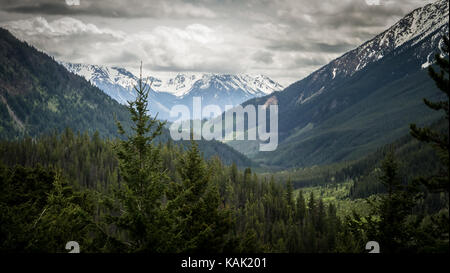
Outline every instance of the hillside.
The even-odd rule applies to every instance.
[[[426,67],[430,64],[435,53],[440,53],[437,49],[442,43],[442,35],[448,35],[448,1],[438,1],[410,13],[393,26],[373,39],[324,66],[304,79],[293,84],[284,90],[265,97],[251,100],[243,104],[260,105],[277,102],[279,110],[279,146],[275,152],[257,152],[255,143],[233,141],[228,144],[252,157],[260,163],[285,167],[308,166],[319,164],[327,164],[344,160],[357,159],[406,134],[410,123],[430,123],[438,117],[423,104],[422,98],[436,99],[439,94],[432,80],[428,77]]]
[[[47,133],[53,130],[60,131],[66,127],[70,127],[77,131],[99,132],[101,136],[111,137],[116,135],[116,126],[112,117],[116,115],[119,120],[127,124],[128,113],[125,107],[119,104],[96,87],[92,86],[82,78],[66,71],[65,69],[49,56],[18,40],[6,30],[0,28],[0,138],[17,138],[25,135],[34,136]]]

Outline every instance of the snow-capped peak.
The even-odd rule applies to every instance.
[[[107,82],[113,84],[119,85],[127,89],[132,87],[137,83],[138,78],[128,71],[122,68],[118,67],[111,67],[99,65],[95,65],[77,64],[65,62],[60,63],[69,71],[73,73],[83,77],[95,85],[99,82]]]
[[[198,73],[179,73],[179,74],[168,76],[159,76],[152,84],[152,89],[157,92],[164,92],[172,94],[178,97],[184,97],[192,91],[196,89],[207,89],[213,86],[218,89],[222,89],[226,91],[237,90],[245,91],[248,94],[257,96],[269,94],[275,91],[280,91],[284,88],[280,84],[263,75],[233,74]]]
[[[196,88],[205,89],[214,86],[218,89],[229,90],[239,90],[254,96],[260,96],[269,94],[275,91],[280,91],[284,88],[280,84],[263,75],[257,75],[239,74],[235,75],[231,74],[197,73],[178,73],[178,74],[167,76],[149,77],[149,82],[151,82],[151,89],[156,92],[162,92],[171,94],[177,97],[184,97]],[[123,68],[97,65],[75,64],[65,62],[61,62],[69,71],[83,77],[87,80],[98,86],[107,83],[120,86],[131,91],[133,86],[137,83],[138,78],[130,72]]]

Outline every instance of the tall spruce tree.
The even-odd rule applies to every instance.
[[[223,207],[217,186],[211,182],[211,175],[204,160],[198,150],[198,144],[192,140],[188,151],[181,156],[178,169],[182,181],[180,187],[175,187],[176,193],[172,194],[176,198],[170,202],[171,209],[176,211],[176,219],[178,219],[179,232],[180,236],[178,242],[178,251],[183,252],[221,252],[226,243],[227,234],[230,229],[232,224],[231,211]]]
[[[294,203],[294,196],[293,192],[294,192],[293,184],[290,178],[290,176],[286,184],[286,195],[287,205],[288,203],[290,213],[294,211],[295,210]]]
[[[415,193],[413,188],[403,184],[398,172],[398,164],[392,151],[386,155],[381,167],[382,173],[379,179],[386,189],[387,193],[381,196],[380,202],[372,204],[373,214],[379,216],[379,221],[374,221],[370,219],[368,225],[369,235],[369,239],[373,239],[380,243],[381,251],[385,253],[394,253],[407,251],[408,241],[411,237],[406,228],[407,226],[406,222],[407,216],[411,214],[411,210],[415,204]]]
[[[443,93],[446,99],[440,101],[434,102],[424,99],[424,103],[430,108],[436,111],[444,110],[445,114],[444,116],[445,124],[444,128],[440,131],[429,128],[419,128],[414,124],[410,125],[410,132],[412,136],[422,142],[431,144],[440,159],[439,172],[429,177],[419,177],[416,181],[426,186],[429,191],[439,193],[444,193],[447,199],[447,203],[446,207],[438,213],[425,217],[419,227],[414,229],[416,233],[417,240],[421,251],[436,252],[449,252],[449,229],[448,196],[450,184],[449,180],[450,168],[449,156],[450,156],[449,130],[450,126],[449,113],[449,99],[450,95],[449,76],[449,38],[444,36],[443,56],[436,54],[435,59],[437,65],[440,69],[439,73],[431,66],[428,68],[430,77],[433,79],[436,85]]]
[[[118,215],[109,217],[110,222],[114,224],[120,232],[118,239],[123,245],[127,251],[136,252],[168,252],[172,241],[171,230],[172,225],[168,222],[170,218],[164,200],[168,178],[163,167],[159,147],[152,143],[156,137],[162,133],[164,122],[157,120],[157,116],[152,118],[148,113],[148,96],[151,84],[144,83],[142,77],[142,63],[139,82],[134,88],[136,92],[136,100],[127,102],[132,121],[131,134],[127,133],[120,122],[116,120],[119,132],[124,137],[114,146],[119,162],[120,175],[124,182],[115,193],[118,201]]]
[[[299,221],[300,227],[302,227],[305,219],[307,210],[306,206],[306,202],[302,191],[301,189],[298,195],[296,204],[297,208],[296,207],[297,220]]]
[[[412,136],[420,141],[431,144],[435,149],[441,161],[442,168],[439,174],[426,178],[420,178],[419,180],[430,190],[436,192],[449,192],[449,173],[450,169],[449,160],[450,147],[449,138],[449,99],[450,95],[449,90],[449,58],[449,38],[444,36],[444,45],[442,49],[446,56],[441,57],[440,54],[436,54],[436,63],[440,68],[440,72],[436,72],[432,66],[429,66],[429,75],[435,82],[438,88],[443,92],[447,99],[445,100],[434,102],[424,99],[424,103],[430,108],[436,111],[445,110],[446,127],[443,132],[439,132],[426,127],[422,128],[418,128],[416,124],[411,124],[410,127]]]
[[[93,204],[88,194],[76,191],[68,184],[62,176],[59,170],[55,172],[53,186],[53,190],[48,194],[47,203],[45,207],[33,223],[33,240],[30,241],[29,247],[33,246],[37,251],[54,252],[68,252],[65,249],[65,244],[70,241],[76,241],[80,246],[80,251],[85,252],[92,251],[92,241],[89,235],[96,231],[93,228]]]

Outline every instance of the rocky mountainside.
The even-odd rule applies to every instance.
[[[415,57],[421,60],[423,67],[427,66],[437,45],[442,43],[442,33],[448,33],[449,27],[449,4],[448,0],[441,0],[417,9],[408,14],[387,30],[353,50],[350,51],[314,72],[304,79],[295,83],[286,90],[296,94],[295,103],[300,104],[305,103],[314,97],[325,91],[332,85],[337,84],[341,81],[347,79],[370,64],[379,61],[384,57],[395,51],[406,50],[420,43],[422,47],[417,50]]]

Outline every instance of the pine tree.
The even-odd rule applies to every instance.
[[[180,238],[178,244],[178,251],[185,252],[221,252],[226,243],[226,236],[232,224],[231,214],[229,210],[225,208],[221,208],[221,202],[217,186],[210,182],[210,174],[204,161],[198,150],[198,146],[195,141],[191,141],[190,149],[181,157],[178,169],[182,182],[180,187],[175,188],[178,192],[173,195],[177,197],[170,204],[171,209],[176,211],[176,216],[179,221],[179,226]]]
[[[67,183],[62,176],[60,171],[56,171],[54,180],[52,192],[48,193],[47,204],[33,223],[34,232],[34,238],[30,243],[35,250],[49,252],[66,252],[65,248],[65,244],[70,241],[76,241],[83,248],[79,250],[85,252],[90,250],[89,248],[92,243],[88,234],[93,231],[93,205],[92,201],[87,194],[75,191]]]
[[[317,211],[317,217],[316,226],[316,230],[321,234],[323,234],[325,231],[325,227],[326,215],[325,206],[322,200],[323,199],[319,199]]]
[[[293,191],[294,191],[292,182],[290,178],[290,176],[286,184],[286,197],[287,203],[289,207],[290,212],[292,212],[294,208],[294,202]]]
[[[127,251],[167,252],[172,241],[168,212],[164,202],[164,198],[168,179],[163,167],[159,148],[152,143],[155,138],[162,133],[164,122],[158,121],[156,115],[153,119],[148,113],[148,95],[151,88],[147,83],[143,83],[142,74],[142,63],[138,85],[134,87],[136,94],[136,101],[129,101],[127,107],[131,115],[132,124],[131,135],[127,133],[120,122],[116,121],[119,133],[124,137],[114,146],[119,162],[120,175],[124,182],[116,192],[116,197],[119,202],[119,216],[112,216],[108,218],[121,232],[119,237]]]
[[[327,246],[330,251],[335,251],[336,249],[336,239],[338,232],[340,229],[340,220],[337,215],[337,211],[336,207],[332,202],[328,207],[327,219],[326,223],[327,233]]]
[[[423,142],[430,143],[435,149],[442,163],[443,167],[439,174],[428,178],[421,178],[419,179],[429,190],[437,192],[449,192],[449,173],[450,169],[449,160],[450,147],[449,138],[449,99],[450,95],[449,90],[449,62],[448,58],[449,54],[449,41],[448,37],[444,37],[444,45],[443,50],[447,57],[442,57],[438,54],[435,55],[437,65],[440,67],[440,73],[436,72],[432,66],[429,67],[429,75],[435,82],[437,86],[446,96],[446,100],[436,102],[432,102],[427,99],[424,99],[424,103],[430,108],[436,111],[444,110],[445,114],[446,121],[447,119],[445,133],[438,132],[426,127],[424,128],[418,128],[415,123],[410,125],[410,132],[413,137]]]
[[[313,191],[311,191],[310,196],[308,202],[308,217],[311,222],[315,225],[317,217],[317,205]]]
[[[420,246],[420,250],[432,252],[448,252],[449,248],[449,231],[448,196],[450,184],[449,180],[450,168],[449,157],[450,153],[449,130],[450,126],[449,113],[449,99],[450,95],[449,76],[449,47],[450,45],[449,38],[444,36],[444,42],[443,51],[446,56],[442,57],[438,54],[435,55],[436,63],[440,69],[439,73],[431,66],[428,68],[430,77],[433,79],[436,85],[446,96],[446,100],[434,102],[424,99],[424,103],[430,108],[436,111],[445,110],[444,120],[446,120],[444,129],[440,132],[427,127],[423,128],[419,128],[414,124],[410,125],[411,135],[419,141],[431,144],[435,150],[440,160],[439,165],[440,169],[438,173],[430,177],[419,177],[416,181],[426,186],[430,192],[445,193],[447,200],[447,207],[434,215],[429,215],[423,219],[421,224],[413,229],[416,233],[417,240]]]
[[[406,220],[407,216],[411,214],[411,210],[415,203],[415,196],[414,191],[410,191],[409,187],[402,184],[401,180],[398,173],[398,164],[392,151],[387,154],[381,166],[382,172],[380,180],[387,190],[387,194],[383,195],[379,203],[373,205],[374,214],[379,216],[380,220],[376,222],[369,221],[368,227],[370,236],[375,237],[375,240],[380,243],[381,251],[385,253],[392,253],[406,251],[408,243],[411,235],[407,232]]]
[[[93,228],[93,202],[88,194],[74,190],[62,176],[61,172],[39,166],[35,168],[27,168],[19,166],[12,168],[5,168],[0,163],[0,185],[2,189],[0,193],[0,252],[66,252],[65,246],[68,241],[76,241],[80,244],[82,252],[92,251],[91,235],[95,232]]]
[[[299,194],[297,198],[297,207],[296,211],[297,215],[297,219],[299,220],[301,226],[303,225],[305,217],[306,217],[306,205],[304,196],[302,191],[300,190]]]

